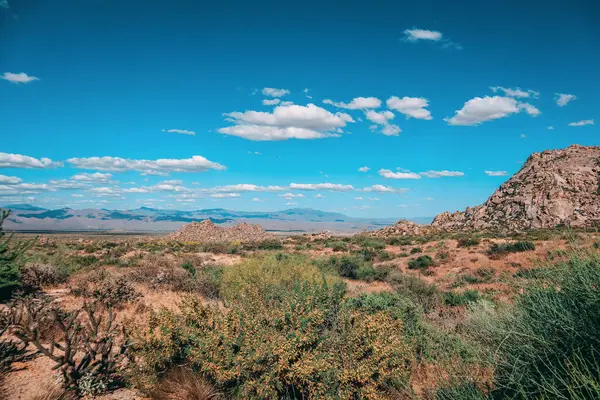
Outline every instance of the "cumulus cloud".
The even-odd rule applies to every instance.
[[[204,172],[211,169],[218,170],[223,170],[227,168],[222,165],[208,160],[201,156],[196,156],[186,159],[159,159],[155,160],[133,159],[127,159],[116,157],[104,156],[106,157],[73,158],[67,159],[72,166],[82,169],[92,169],[100,171],[115,171],[119,172],[130,171],[137,171],[149,175],[165,175],[171,172]]]
[[[209,195],[214,198],[239,198],[241,194],[237,193],[216,193]]]
[[[109,182],[113,175],[109,173],[103,173],[97,172],[95,173],[84,173],[75,175],[71,177],[72,180],[84,182],[101,183]]]
[[[371,169],[367,166],[362,166],[364,167],[361,167],[357,170],[360,172],[367,172]]]
[[[555,95],[556,102],[558,106],[562,107],[566,106],[569,102],[577,99],[576,95],[571,94],[557,93]]]
[[[342,191],[349,191],[355,188],[351,185],[347,185],[330,183],[308,184],[290,183],[290,189],[299,190],[319,190]]]
[[[373,97],[356,97],[349,103],[339,102],[335,102],[329,99],[322,100],[326,104],[332,105],[338,108],[349,109],[353,110],[362,109],[379,108],[381,105],[381,100],[377,98]]]
[[[489,176],[494,177],[498,177],[507,176],[509,172],[505,171],[493,171],[487,170],[483,172]]]
[[[452,177],[459,177],[464,176],[464,173],[459,171],[450,171],[446,170],[438,171],[431,170],[429,171],[419,173],[423,176],[430,178]]]
[[[59,167],[63,165],[61,162],[55,162],[48,158],[42,158],[38,159],[33,157],[17,154],[4,153],[0,152],[0,168],[52,168]]]
[[[321,194],[317,194],[313,197],[315,198],[322,199],[320,198],[324,198],[326,197]]]
[[[531,116],[536,116],[540,114],[539,110],[533,106],[527,103],[520,103],[513,98],[509,97],[493,96],[494,97],[486,96],[482,98],[476,97],[466,102],[462,109],[456,111],[453,117],[444,119],[449,125],[477,125],[487,121],[493,120],[506,117],[524,110]]]
[[[421,179],[421,176],[419,174],[411,172],[394,172],[388,169],[380,169],[378,172],[380,176],[381,176],[387,179]]]
[[[93,193],[98,197],[122,197],[122,191],[120,188],[104,187],[95,187],[97,188],[92,188],[88,190]]]
[[[572,122],[567,125],[574,127],[579,126],[591,125],[595,125],[595,122],[592,118],[592,120],[583,120],[576,122]]]
[[[392,96],[385,102],[388,108],[399,112],[405,115],[407,119],[411,117],[417,119],[431,120],[432,118],[430,111],[426,109],[429,105],[429,101],[425,98],[407,97],[400,98],[396,96]]]
[[[539,97],[539,92],[533,90],[529,90],[525,91],[518,87],[514,89],[497,86],[498,87],[489,87],[495,93],[502,91],[505,95],[509,97],[524,98],[534,97],[535,98]]]
[[[0,184],[5,185],[13,185],[18,184],[22,182],[22,179],[18,178],[18,177],[2,175],[0,173]]]
[[[228,185],[215,187],[203,190],[215,192],[274,192],[286,190],[288,189],[285,187],[273,185],[267,186],[261,186],[253,184],[236,184],[234,185]]]
[[[81,189],[86,188],[89,186],[87,183],[79,182],[71,180],[63,179],[58,180],[50,180],[49,182],[50,184],[49,189],[54,191],[57,190],[62,190]]]
[[[39,80],[40,79],[34,76],[30,76],[24,72],[18,73],[17,73],[6,72],[1,75],[0,74],[0,78],[16,84],[24,84],[29,83],[33,81]]]
[[[440,41],[444,35],[438,31],[418,29],[406,29],[404,32],[406,40],[413,41],[423,40]]]
[[[228,120],[237,125],[219,129],[220,133],[244,138],[257,141],[266,141],[294,139],[313,139],[337,136],[345,125],[354,121],[350,115],[343,113],[332,113],[313,104],[308,104],[307,106],[293,105],[275,107],[272,113],[255,111],[235,112],[225,114]]]
[[[290,94],[290,91],[286,89],[268,88],[263,88],[262,90],[262,94],[266,96],[275,97],[282,97],[288,94]]]
[[[196,132],[188,130],[178,129],[170,129],[166,130],[162,130],[163,132],[174,133],[182,134],[187,135],[196,135]]]
[[[295,198],[305,198],[305,196],[303,194],[299,193],[300,194],[288,193],[284,193],[286,194],[281,194],[277,196],[282,197],[288,200]]]
[[[380,113],[372,110],[370,110],[365,113],[366,118],[376,124],[371,126],[370,129],[374,131],[378,129],[378,125],[383,127],[381,133],[387,136],[397,136],[401,131],[400,126],[395,125],[388,122],[396,116],[390,111],[385,111]]]
[[[372,185],[372,186],[361,189],[361,191],[368,192],[390,193],[404,193],[408,192],[409,189],[405,188],[395,188],[388,186],[381,185],[377,184],[378,185]]]
[[[276,105],[280,103],[281,101],[282,100],[276,98],[274,99],[263,99],[262,102],[263,105]]]

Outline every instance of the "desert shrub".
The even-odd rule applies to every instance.
[[[388,252],[384,250],[381,250],[377,252],[377,257],[379,261],[386,261],[394,259],[396,256],[395,254]]]
[[[495,273],[496,273],[494,269],[490,267],[480,267],[475,271],[475,275],[479,277],[485,281],[486,282],[490,281],[495,275]]]
[[[322,271],[326,271],[330,273],[334,273],[342,277],[353,279],[359,279],[359,273],[362,278],[374,275],[373,267],[372,264],[366,261],[361,257],[354,255],[345,255],[340,257],[334,256],[327,258],[329,259],[324,260],[317,264]]]
[[[411,255],[422,253],[422,248],[419,247],[415,247],[411,249],[410,252]]]
[[[468,380],[463,382],[459,381],[455,382],[450,382],[437,389],[432,397],[435,400],[487,400],[489,397],[480,389],[477,386],[474,382]]]
[[[447,305],[454,306],[460,306],[469,304],[469,303],[477,301],[480,297],[479,292],[475,290],[466,290],[461,292],[453,291],[444,292],[444,300]]]
[[[25,346],[32,345],[44,356],[55,362],[53,369],[61,371],[63,387],[76,391],[81,396],[95,395],[123,382],[122,377],[117,374],[125,361],[125,351],[128,345],[121,336],[121,329],[115,322],[115,315],[111,308],[107,310],[98,303],[87,303],[79,310],[67,312],[59,308],[45,297],[26,296],[14,299],[9,305],[8,332],[18,339]],[[49,343],[43,342],[41,338],[49,338]],[[51,335],[46,331],[52,329]]]
[[[213,242],[204,243],[201,247],[202,251],[204,252],[216,254],[240,254],[242,250],[242,246],[238,243]]]
[[[392,237],[387,239],[387,243],[390,245],[401,246],[407,246],[412,244],[413,242],[410,238],[406,237]]]
[[[363,280],[368,282],[377,281],[385,281],[392,267],[379,266],[375,268],[372,264],[368,263],[364,263],[356,272],[356,279]]]
[[[196,268],[191,261],[184,261],[181,265],[181,267],[193,277],[196,275]]]
[[[361,247],[360,249],[352,252],[352,255],[361,259],[361,260],[369,262],[374,260],[377,256],[378,255],[378,251],[372,248],[366,247]]]
[[[365,235],[358,235],[353,238],[354,243],[364,248],[370,248],[368,249],[378,250],[385,249],[386,243],[384,240],[377,238],[370,237]]]
[[[9,215],[10,211],[0,209],[0,300],[9,298],[12,293],[21,286],[21,273],[20,268],[23,262],[23,257],[26,251],[32,242],[12,242],[12,235],[6,236],[2,228],[3,222]]]
[[[154,253],[146,256],[140,263],[140,265],[127,271],[127,276],[132,282],[141,283],[146,283],[153,289],[161,288],[175,291],[192,292],[197,289],[197,284],[196,280],[190,273],[176,265],[168,258]]]
[[[210,299],[217,299],[221,297],[221,289],[223,272],[223,268],[219,266],[208,265],[197,270],[195,276],[198,287],[197,291],[203,296]]]
[[[499,316],[499,321],[488,334],[494,338],[498,354],[496,361],[496,389],[493,394],[493,398],[513,398],[518,399],[535,398],[591,399],[600,397],[600,291],[600,261],[598,257],[583,257],[573,256],[570,260],[542,269],[537,280],[530,281],[516,301],[514,308]]]
[[[164,374],[151,391],[151,396],[153,400],[220,400],[224,398],[203,376],[189,368],[181,367],[176,367]]]
[[[150,371],[159,370],[182,361],[192,366],[221,388],[228,388],[240,398],[256,398],[383,399],[391,388],[401,389],[407,384],[412,356],[411,346],[403,338],[403,323],[384,312],[366,313],[343,307],[344,288],[340,284],[329,285],[324,282],[286,281],[271,286],[255,285],[247,288],[232,298],[227,311],[207,307],[191,299],[183,305],[179,314],[165,311],[154,316],[136,349]]]
[[[422,255],[415,259],[409,261],[408,264],[408,269],[414,270],[418,269],[419,270],[423,270],[427,269],[427,268],[435,265],[435,263],[432,258],[428,255]]]
[[[246,250],[279,250],[283,249],[283,245],[279,239],[268,239],[254,243],[247,243],[242,246]]]
[[[487,252],[489,256],[497,255],[501,255],[511,253],[531,251],[535,250],[535,244],[530,241],[519,241],[521,242],[505,243],[497,244],[499,243],[493,243],[489,248]]]
[[[24,266],[21,271],[22,287],[27,291],[35,291],[40,290],[42,286],[49,285],[54,285],[65,282],[67,280],[68,276],[67,272],[63,269],[51,264],[32,263]]]
[[[600,241],[595,241],[593,244],[593,248],[598,249],[600,249]]]
[[[119,277],[117,278],[111,277],[104,280],[92,291],[91,296],[96,300],[107,307],[119,307],[127,303],[135,301],[140,295],[129,281],[124,277]]]
[[[441,295],[436,286],[429,284],[423,280],[415,276],[403,273],[397,270],[394,270],[389,273],[387,280],[394,288],[397,292],[411,300],[416,305],[426,314],[438,306],[441,302]]]
[[[333,241],[335,242],[331,242],[327,243],[327,246],[331,248],[334,252],[338,252],[347,251],[348,249],[348,244],[342,241]]]
[[[457,244],[458,247],[471,247],[476,246],[480,244],[480,239],[473,237],[462,237],[458,239]]]

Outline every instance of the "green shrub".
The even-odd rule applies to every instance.
[[[410,254],[412,255],[422,253],[422,248],[418,247],[417,247],[410,249]]]
[[[517,299],[513,310],[502,315],[497,328],[489,334],[495,338],[498,355],[496,370],[496,384],[498,388],[494,392],[494,398],[514,398],[518,399],[535,398],[595,399],[600,397],[600,291],[600,260],[597,256],[583,258],[574,256],[569,260],[541,270],[537,280],[529,282],[524,291]]]
[[[141,334],[136,342],[135,355],[144,359],[144,363],[136,363],[137,376],[152,375],[182,364],[191,366],[208,379],[220,390],[228,390],[239,398],[250,399],[304,398],[325,399],[382,399],[391,390],[405,388],[414,351],[404,338],[402,321],[384,312],[367,312],[344,306],[344,285],[298,279],[289,280],[289,276],[275,274],[265,280],[231,294],[226,311],[216,307],[208,307],[192,299],[186,299],[179,312],[164,311],[152,316],[148,329]],[[280,268],[272,266],[267,270]]]
[[[447,384],[436,390],[434,398],[436,400],[487,400],[488,396],[477,387],[474,382],[469,381],[463,382],[454,382]]]
[[[348,249],[347,243],[346,243],[342,241],[336,241],[332,242],[328,242],[327,244],[327,247],[331,247],[334,252],[338,252],[347,251]]]
[[[0,300],[9,298],[13,292],[21,286],[21,273],[20,269],[23,263],[24,253],[32,242],[22,242],[12,243],[12,234],[6,237],[2,227],[4,220],[10,215],[10,210],[4,210],[0,209]]]
[[[197,291],[203,296],[210,299],[217,299],[221,298],[221,289],[223,273],[223,267],[208,265],[197,270],[195,275],[198,285]]]
[[[186,271],[193,277],[196,275],[196,269],[194,265],[190,261],[186,261],[181,264],[181,267]]]
[[[415,304],[421,308],[423,312],[428,313],[439,305],[441,301],[441,296],[436,286],[432,285],[417,277],[409,274],[405,274],[397,270],[393,270],[388,274],[387,282],[394,287],[395,290],[402,295],[410,299]]]
[[[447,305],[454,306],[458,306],[465,305],[469,303],[474,302],[478,300],[480,296],[478,291],[474,290],[467,290],[462,292],[450,291],[444,293],[444,300]]]
[[[423,270],[435,265],[435,263],[432,258],[428,255],[422,255],[415,259],[409,261],[408,264],[408,269],[414,270],[418,269],[419,270]]]
[[[521,252],[532,251],[536,248],[534,243],[530,241],[519,241],[521,242],[505,243],[497,244],[499,243],[494,243],[489,247],[488,251],[488,255],[501,255],[511,253]]]
[[[480,244],[480,240],[478,238],[472,237],[462,237],[464,238],[459,238],[458,241],[457,246],[460,247],[469,247],[476,246]]]
[[[387,239],[387,243],[390,245],[401,246],[407,246],[412,245],[413,241],[409,238],[405,237],[392,237]]]
[[[355,237],[354,242],[360,246],[364,248],[372,249],[377,250],[385,249],[386,245],[385,241],[381,239],[361,235]]]

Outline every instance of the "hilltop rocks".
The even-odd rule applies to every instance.
[[[493,230],[503,232],[512,232],[538,228],[551,228],[561,225],[576,227],[592,226],[600,223],[600,147],[573,145],[565,149],[547,151],[532,154],[518,173],[501,186],[484,204],[455,213],[445,212],[435,217],[432,226],[443,231],[472,230]]]
[[[411,236],[424,235],[428,234],[433,233],[436,229],[428,225],[422,225],[406,220],[400,220],[393,225],[381,229],[374,232],[370,233],[371,236],[383,238],[391,237],[404,236]]]
[[[186,242],[214,243],[217,242],[256,242],[274,238],[272,234],[266,233],[260,225],[252,225],[245,223],[241,223],[230,228],[216,226],[211,220],[205,220],[201,222],[193,222],[185,225],[168,236],[168,239]]]

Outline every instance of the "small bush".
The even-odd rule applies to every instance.
[[[423,270],[427,269],[427,268],[435,265],[435,263],[432,258],[428,255],[423,255],[419,257],[408,262],[408,269],[415,270]]]
[[[181,264],[181,267],[186,271],[193,277],[196,275],[196,269],[192,262],[188,261],[186,261]]]
[[[198,292],[203,296],[210,299],[216,299],[221,298],[221,288],[223,273],[223,268],[219,266],[213,266],[209,265],[201,268],[197,271],[195,276],[198,284]]]
[[[348,249],[347,243],[340,241],[334,241],[336,242],[331,242],[326,245],[331,248],[334,252],[338,252],[347,251]]]
[[[37,263],[29,264],[23,267],[21,271],[21,277],[24,290],[29,291],[36,291],[47,285],[54,285],[65,282],[68,276],[66,271],[54,265]]]
[[[422,253],[422,248],[419,247],[415,247],[411,249],[410,252],[411,255]]]
[[[153,400],[220,400],[225,398],[202,376],[189,368],[181,367],[176,367],[167,372],[156,384],[151,391],[151,396]]]
[[[474,290],[467,290],[462,292],[450,291],[444,293],[444,300],[447,305],[454,306],[459,306],[466,305],[469,303],[474,302],[478,300],[480,296],[478,291]]]
[[[495,255],[501,255],[511,253],[521,252],[532,251],[536,248],[534,243],[530,241],[519,241],[521,242],[505,243],[497,244],[499,243],[494,243],[489,247],[488,251],[488,255],[492,256]]]
[[[407,246],[412,245],[413,241],[409,238],[405,237],[392,237],[386,240],[389,245],[402,246]]]
[[[489,267],[479,267],[475,272],[476,275],[481,278],[486,282],[490,281],[495,275],[496,271],[493,268]]]
[[[457,244],[458,247],[471,247],[476,246],[480,244],[480,240],[478,238],[470,237],[462,237],[464,238],[459,238]]]

